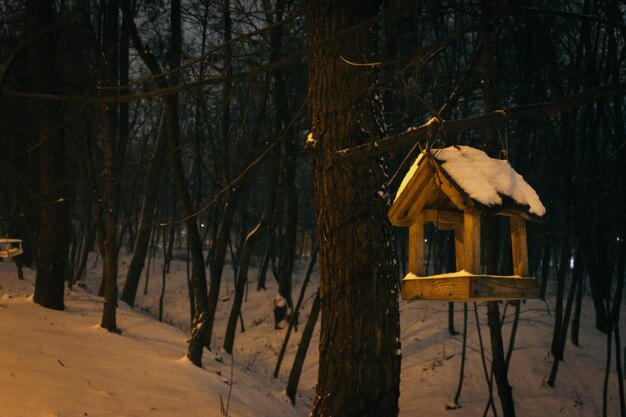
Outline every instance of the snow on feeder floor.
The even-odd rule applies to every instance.
[[[540,220],[545,214],[545,209],[535,191],[506,161],[490,158],[480,150],[465,146],[456,146],[448,148],[427,150],[421,153],[403,180],[388,214],[393,225],[409,227],[408,252],[408,264],[409,272],[402,282],[402,299],[407,300],[484,301],[489,300],[508,300],[537,298],[537,286],[535,278],[529,277],[526,229],[526,220]],[[480,275],[481,218],[483,214],[505,215],[509,218],[514,276]],[[424,263],[424,226],[427,222],[442,230],[455,230],[456,273],[423,277]]]

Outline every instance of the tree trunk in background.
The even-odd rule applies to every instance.
[[[142,203],[132,257],[129,266],[121,298],[125,302],[131,307],[134,307],[135,300],[139,283],[144,266],[146,257],[149,247],[151,231],[153,227],[154,217],[163,162],[167,145],[167,136],[163,123],[157,133],[157,138],[151,161],[149,165],[144,185]]]
[[[201,368],[201,363],[207,324],[207,308],[208,304],[206,276],[203,256],[202,243],[187,186],[182,163],[180,139],[180,130],[178,116],[178,98],[176,94],[166,96],[166,114],[168,134],[168,148],[170,152],[172,172],[178,200],[180,201],[183,214],[186,218],[185,222],[192,261],[192,278],[196,309],[187,356],[191,362]],[[180,0],[172,0],[171,7],[172,45],[170,67],[179,67],[181,60],[182,37],[181,26],[181,9]],[[178,85],[179,77],[179,72],[175,72],[170,78],[170,85]]]
[[[582,281],[584,272],[583,259],[581,245],[578,243],[573,273],[568,296],[563,317],[561,324],[561,328],[554,331],[558,338],[554,343],[553,358],[553,362],[550,374],[547,381],[548,386],[554,387],[559,366],[559,362],[563,360],[565,345],[567,338],[567,330],[569,326],[569,322],[576,292],[578,286],[582,285]]]
[[[113,104],[101,107],[100,111],[103,147],[104,186],[102,203],[100,209],[102,213],[101,217],[103,237],[101,250],[103,265],[103,291],[104,301],[102,318],[100,326],[112,332],[118,332],[116,321],[116,311],[118,294],[117,279],[118,250],[117,245],[117,228],[119,200],[119,187],[117,177],[117,158],[115,149],[117,141],[118,106]],[[112,87],[117,87],[119,70],[118,65],[118,58],[119,50],[118,46],[119,34],[118,7],[117,0],[104,1],[105,15],[105,21],[103,37],[103,47],[106,59],[102,60],[101,65],[107,66],[103,75],[103,84]]]
[[[296,332],[297,330],[296,322],[299,318],[299,313],[313,269],[317,261],[318,250],[316,246],[312,253],[308,269],[302,284],[299,297],[293,312],[293,318],[290,322],[279,353],[273,375],[274,379],[278,377],[282,363],[289,341],[291,333],[295,327]],[[308,347],[309,340],[305,341],[301,339],[300,343],[306,343],[305,352]],[[302,363],[298,364],[294,362],[294,366],[302,366]],[[319,291],[317,291],[316,298],[319,298]],[[316,314],[319,313],[319,305]],[[298,379],[301,368],[298,372]],[[292,404],[294,400],[292,397]],[[292,372],[294,371],[292,367]]]
[[[208,299],[208,312],[206,337],[204,345],[210,349],[214,320],[218,302],[222,275],[227,251],[230,240],[230,233],[234,216],[236,195],[234,189],[228,188],[226,192],[226,199],[217,237],[213,242],[212,250],[213,254],[210,264],[210,283]],[[232,92],[232,82],[228,77],[232,72],[232,48],[230,44],[232,25],[230,13],[230,0],[223,0],[223,6],[224,40],[225,44],[223,55],[224,75],[226,79],[224,83],[222,99],[222,114],[220,130],[221,138],[221,151],[222,181],[224,187],[230,184],[230,174],[229,140],[230,134],[230,103]]]
[[[225,335],[223,348],[227,353],[232,354],[236,330],[237,319],[240,315],[246,284],[248,280],[248,269],[254,246],[266,231],[274,209],[276,189],[275,185],[278,175],[278,168],[279,162],[276,156],[270,162],[272,166],[268,178],[268,195],[265,209],[259,222],[249,233],[246,237],[244,242],[237,276],[235,293],[228,321]]]
[[[277,145],[268,157],[269,161],[267,180],[267,194],[265,208],[261,217],[257,225],[249,232],[244,241],[237,274],[235,294],[229,317],[225,334],[223,348],[227,353],[232,354],[236,330],[237,319],[241,313],[241,307],[248,278],[248,274],[249,264],[252,257],[253,249],[256,244],[266,231],[271,222],[272,217],[276,200],[276,193],[280,162],[279,157],[278,147]]]
[[[505,361],[504,348],[498,302],[494,301],[487,302],[488,322],[492,351],[492,371],[496,381],[498,395],[500,399],[504,417],[515,417],[515,409],[512,394],[512,388],[508,380],[508,369]],[[485,112],[495,111],[497,107],[494,90],[492,44],[493,40],[493,25],[491,21],[493,10],[493,0],[481,0],[482,20],[485,24],[480,33],[482,43],[479,57],[482,80],[483,99]],[[483,247],[485,251],[486,274],[499,274],[497,265],[499,234],[501,224],[495,216],[484,217],[484,229],[485,237]],[[497,133],[494,128],[487,128],[485,134],[486,152],[492,157],[498,157],[500,149],[498,148]]]
[[[165,114],[168,143],[170,153],[172,173],[178,199],[182,209],[182,214],[186,217],[185,224],[187,232],[188,243],[192,259],[192,272],[191,277],[196,309],[192,326],[191,337],[187,354],[188,359],[198,367],[202,367],[202,357],[207,325],[207,288],[201,239],[196,222],[182,164],[180,144],[180,131],[178,117],[178,101],[175,93],[165,97]],[[169,82],[163,76],[157,60],[143,43],[140,38],[135,24],[132,18],[129,1],[125,0],[120,3],[129,34],[138,53],[153,75],[157,77],[157,83],[160,88],[167,88],[178,83],[178,71],[169,78]],[[182,38],[179,0],[172,0],[171,8],[172,41],[171,64],[180,63]]]
[[[283,116],[283,129],[287,129],[286,133],[283,162],[283,188],[285,200],[284,218],[285,223],[280,263],[279,282],[278,293],[286,300],[289,309],[293,309],[292,288],[292,282],[296,247],[297,245],[297,193],[295,181],[296,177],[296,166],[297,150],[295,144],[296,135],[292,128],[288,128],[291,118],[286,105],[287,96],[284,81],[280,75],[277,76],[280,80],[275,87],[280,90],[274,96],[280,100],[276,104],[278,112],[285,112]],[[278,85],[284,86],[280,89]]]
[[[546,300],[547,285],[550,271],[551,253],[552,250],[551,245],[551,239],[548,233],[544,240],[544,245],[541,266],[541,275],[540,288],[538,297],[542,300]]]
[[[295,398],[305,359],[320,311],[320,295],[319,290],[316,293],[312,307],[305,327],[298,346],[298,349],[294,358],[294,362],[290,372],[286,389],[287,396],[291,399],[291,403],[295,405]]]
[[[274,113],[273,128],[275,137],[283,137],[282,180],[282,197],[283,217],[284,224],[279,265],[278,292],[286,301],[289,309],[293,309],[292,288],[292,281],[297,242],[297,220],[298,214],[296,180],[296,166],[297,158],[296,135],[292,121],[292,113],[289,103],[289,91],[283,75],[284,69],[278,69],[272,72],[273,83],[272,98],[274,105]],[[282,58],[283,38],[283,27],[277,24],[270,33],[271,44],[270,53],[270,62],[274,62]],[[268,20],[271,24],[276,24],[282,21],[286,3],[286,0],[277,0],[273,8],[274,13],[266,13]]]
[[[70,233],[70,215],[66,197],[67,191],[64,182],[66,178],[66,156],[64,131],[60,106],[56,103],[45,101],[37,101],[35,105],[40,142],[39,146],[41,187],[40,210],[40,225],[34,298],[35,302],[45,307],[64,310],[64,282],[67,270]],[[54,32],[49,32],[31,46],[28,52],[28,65],[31,91],[38,93],[57,93],[56,88],[57,82],[54,70],[56,51]],[[27,0],[26,5],[26,36],[29,37],[39,30],[53,23],[54,0]]]
[[[120,169],[124,169],[124,162],[126,159],[126,152],[130,135],[129,102],[126,101],[119,103],[118,126],[118,140],[116,144],[116,164]],[[118,60],[119,70],[118,77],[120,89],[120,95],[128,94],[129,73],[130,65],[130,55],[129,57],[130,42],[127,25],[122,20],[118,51],[119,56]],[[116,0],[116,14],[119,10],[119,0]]]
[[[104,173],[105,179],[103,205],[102,209],[105,235],[102,250],[104,295],[104,302],[102,318],[100,326],[112,332],[118,332],[116,321],[116,312],[118,291],[117,282],[117,211],[118,204],[117,183],[114,159],[113,140],[110,125],[110,114],[106,109],[102,109],[101,114],[103,133]]]
[[[333,161],[333,152],[379,138],[382,133],[382,108],[375,97],[374,72],[371,68],[348,65],[340,56],[355,62],[374,62],[375,32],[366,26],[356,34],[346,35],[311,52],[309,64],[309,87],[311,136],[307,144],[312,156],[316,199],[320,273],[321,323],[319,374],[312,417],[331,416],[354,417],[382,416],[391,417],[398,415],[400,360],[398,286],[390,224],[386,218],[389,196],[385,184],[385,168],[377,157],[354,164]],[[377,1],[356,1],[308,0],[307,8],[308,45],[312,46],[376,14],[381,4]]]

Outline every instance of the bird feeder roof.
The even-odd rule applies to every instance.
[[[518,216],[531,220],[539,220],[545,215],[546,210],[534,189],[511,166],[508,161],[491,158],[483,151],[467,146],[455,146],[441,149],[431,149],[420,153],[403,180],[388,214],[392,224],[399,226],[407,226],[415,222],[419,214],[426,209],[462,211],[474,208],[493,214],[501,214]]]

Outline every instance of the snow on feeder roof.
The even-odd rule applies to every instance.
[[[441,149],[433,149],[420,154],[404,178],[389,213],[390,220],[397,226],[407,226],[416,214],[424,209],[440,209],[463,210],[473,206],[485,212],[496,214],[515,214],[531,220],[538,220],[545,215],[546,210],[534,189],[510,165],[507,161],[490,158],[483,151],[466,146],[455,146]]]
[[[406,300],[429,300],[470,301],[533,298],[537,296],[537,286],[535,278],[529,277],[526,229],[526,219],[536,220],[541,218],[546,211],[535,191],[507,162],[490,158],[482,151],[466,146],[455,146],[422,152],[404,178],[388,214],[390,221],[397,226],[409,226],[408,253],[409,272],[402,282],[402,298]],[[481,275],[481,216],[482,212],[490,214],[501,214],[509,217],[514,276]],[[432,222],[437,228],[455,230],[456,273],[423,277],[424,263],[424,223]]]

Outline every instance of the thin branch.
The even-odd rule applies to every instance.
[[[201,61],[203,57],[198,58],[185,64],[180,68],[173,69],[168,72],[162,71],[151,75],[157,85],[157,89],[124,95],[101,96],[97,97],[81,96],[74,96],[20,92],[11,92],[6,94],[21,97],[53,101],[67,101],[80,102],[88,104],[118,103],[152,97],[159,97],[204,86],[219,84],[227,80],[233,83],[279,69],[293,62],[303,59],[313,51],[333,44],[339,39],[351,35],[391,17],[398,16],[406,9],[414,4],[413,0],[404,0],[366,20],[348,28],[337,34],[323,40],[314,46],[302,49],[268,64],[246,71],[229,75],[222,75],[201,78],[191,82],[168,86],[163,84],[163,77],[174,72],[192,65],[197,61]],[[150,50],[136,48],[140,56]],[[227,45],[223,44],[204,55],[209,54]],[[130,13],[127,3],[120,3]]]
[[[378,66],[382,64],[382,62],[362,63],[351,61],[347,59],[342,55],[340,55],[340,59],[349,65],[353,66],[362,67],[374,67]]]
[[[512,120],[525,119],[543,119],[555,114],[574,109],[585,104],[613,97],[626,95],[626,83],[621,83],[600,87],[592,88],[579,93],[556,100],[543,103],[524,105],[496,111],[482,115],[469,117],[464,119],[446,121],[434,118],[422,125],[393,136],[354,147],[337,151],[334,156],[336,160],[348,161],[376,156],[412,144],[417,141],[422,141],[430,139],[434,133],[440,131],[446,134],[452,134],[498,126]]]

